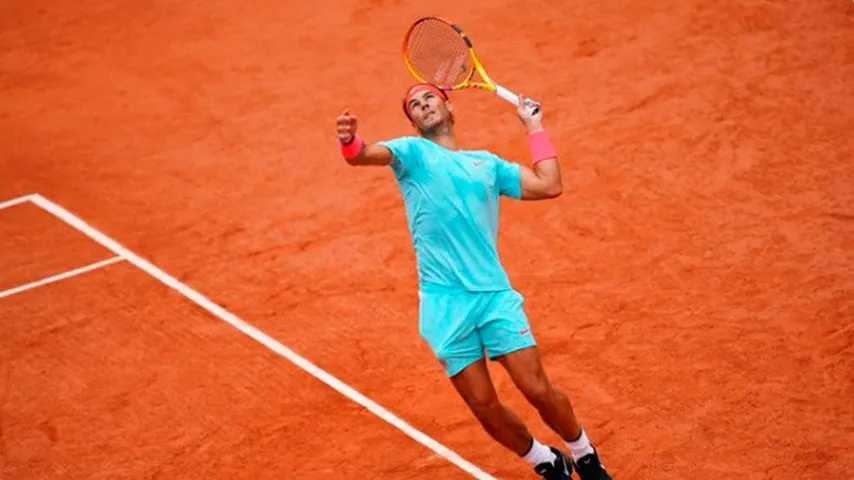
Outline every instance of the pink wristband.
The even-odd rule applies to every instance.
[[[341,154],[346,160],[350,160],[356,157],[361,153],[364,148],[365,144],[363,140],[359,136],[355,135],[351,141],[347,144],[341,144]]]
[[[528,135],[529,146],[533,160],[533,164],[534,166],[541,161],[558,157],[557,156],[557,151],[551,142],[547,133],[544,129]]]

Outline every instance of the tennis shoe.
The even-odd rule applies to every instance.
[[[611,476],[607,472],[599,459],[598,454],[594,447],[594,452],[586,455],[573,462],[576,470],[581,480],[612,480]]]
[[[553,462],[544,462],[539,464],[534,467],[535,472],[547,480],[571,480],[572,467],[571,463],[565,455],[554,447],[550,447],[550,450],[557,456]]]

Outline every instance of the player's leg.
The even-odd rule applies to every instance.
[[[507,371],[516,386],[537,410],[544,422],[564,439],[571,452],[572,457],[583,480],[602,480],[610,478],[601,466],[597,454],[580,425],[575,415],[569,398],[551,384],[545,372],[523,308],[524,298],[517,292],[509,290],[495,293],[489,313],[479,330],[491,358],[499,361]]]
[[[455,388],[488,433],[501,444],[520,455],[524,455],[531,445],[531,436],[520,420],[499,402],[485,363],[482,341],[476,329],[475,317],[479,304],[478,296],[467,292],[442,290],[435,287],[428,291],[422,290],[420,297],[420,333],[444,367]]]
[[[484,359],[482,358],[451,377],[452,384],[475,416],[490,436],[507,448],[523,457],[531,447],[532,437],[527,428],[518,417],[499,401]]]
[[[497,441],[517,454],[534,467],[535,471],[546,479],[569,480],[573,467],[560,451],[542,444],[532,437],[527,428],[519,418],[499,401],[485,361],[482,357],[451,378],[453,385],[486,431]]]
[[[570,441],[578,438],[581,434],[581,427],[575,415],[569,398],[553,386],[547,377],[541,362],[537,346],[515,351],[496,358],[507,371],[516,386],[536,409],[545,423],[565,440]]]
[[[533,466],[535,470],[546,478],[568,480],[572,468],[560,453],[536,441],[521,420],[499,401],[484,358],[484,345],[476,327],[476,321],[485,304],[484,297],[489,295],[464,292],[448,292],[435,289],[421,292],[420,319],[420,332],[444,367],[455,388],[488,434],[501,444],[519,455]]]
[[[516,386],[537,410],[544,422],[563,438],[570,450],[573,462],[582,480],[610,480],[610,477],[602,465],[597,452],[576,418],[569,400],[564,394],[553,386],[547,377],[536,346],[506,354],[497,358],[507,371]]]

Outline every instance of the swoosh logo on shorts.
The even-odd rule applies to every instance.
[[[529,329],[527,328],[525,329],[524,329],[519,332],[521,334],[519,335],[524,335],[528,333],[529,331]]]

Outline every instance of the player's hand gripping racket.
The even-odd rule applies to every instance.
[[[445,90],[459,90],[467,88],[477,88],[496,93],[499,97],[519,107],[519,97],[511,91],[493,82],[486,72],[475,52],[471,41],[460,27],[438,17],[424,17],[415,21],[406,34],[403,44],[403,57],[408,70],[420,82],[431,83]],[[529,100],[532,116],[539,112],[539,103]],[[476,71],[482,81],[473,80]]]

